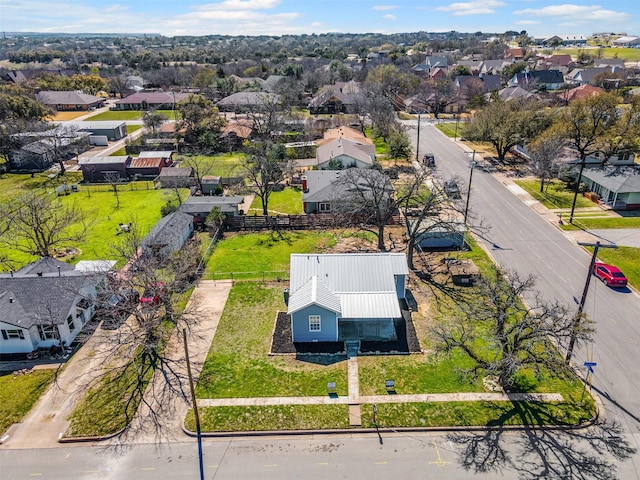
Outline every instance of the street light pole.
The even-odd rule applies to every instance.
[[[470,198],[471,188],[473,173],[474,169],[476,165],[475,159],[475,155],[476,151],[474,150],[473,149],[472,161],[471,159],[470,168],[470,174],[466,201],[464,213],[464,225],[466,226],[467,222],[467,218]]]
[[[588,292],[599,248],[617,248],[617,245],[602,245],[598,240],[595,244],[578,242],[579,245],[584,246],[590,246],[594,247],[593,255],[592,255],[587,276],[580,301],[578,305],[578,309],[574,318],[570,341],[568,346],[565,360],[568,365],[570,362],[576,341],[577,333],[582,317],[582,315]]]
[[[454,114],[455,120],[456,120],[455,129],[454,138],[454,142],[457,141],[458,123],[458,114]]]
[[[416,162],[419,162],[419,151],[420,131],[420,113],[418,113],[417,122],[417,131],[416,150]]]
[[[579,190],[584,168],[585,167],[586,159],[582,158],[580,165],[580,168],[576,183],[572,205],[569,219],[569,223],[572,224],[573,222],[574,213],[575,209]]]

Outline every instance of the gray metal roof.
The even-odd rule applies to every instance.
[[[629,193],[640,192],[640,169],[634,168],[616,168],[612,169],[584,169],[583,176],[615,193]]]
[[[408,275],[408,269],[405,255],[398,253],[365,253],[361,254],[292,254],[290,266],[290,283],[289,314],[312,304],[317,304],[334,311],[339,306],[341,316],[345,318],[381,318],[400,317],[400,311],[397,297],[395,275]],[[334,297],[339,299],[338,305]]]
[[[88,157],[80,158],[77,165],[97,165],[101,164],[110,165],[123,165],[127,162],[130,157],[127,155],[123,156],[106,156]]]
[[[343,155],[348,156],[364,163],[371,165],[375,159],[375,146],[371,144],[363,144],[347,138],[340,137],[333,141],[319,146],[316,152],[316,156],[318,163],[322,163],[328,161],[333,158]]]

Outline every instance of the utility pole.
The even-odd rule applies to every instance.
[[[569,223],[572,224],[573,222],[573,218],[579,190],[583,172],[585,166],[586,160],[585,158],[581,159],[581,160],[579,173],[576,184],[572,206],[570,214]]]
[[[565,360],[568,365],[570,362],[576,341],[576,334],[580,325],[581,319],[589,288],[599,248],[617,248],[617,245],[602,245],[598,240],[595,244],[578,242],[579,245],[584,246],[589,246],[594,247],[593,255],[592,255],[584,287],[581,298],[578,304],[578,309],[574,318],[570,341],[568,346]]]
[[[418,112],[417,125],[417,132],[416,151],[416,162],[419,162],[419,151],[420,131],[420,115]]]
[[[198,451],[200,474],[200,480],[204,480],[203,452],[202,449],[202,440],[200,422],[195,393],[193,378],[190,364],[186,332],[186,329],[183,329],[183,340],[186,360],[187,372],[189,381],[192,403],[194,414],[197,435]]]
[[[472,178],[473,176],[473,172],[476,165],[475,159],[475,155],[476,151],[474,150],[473,149],[472,159],[470,165],[470,174],[466,201],[464,213],[464,225],[466,226],[467,222],[467,218],[470,198]]]

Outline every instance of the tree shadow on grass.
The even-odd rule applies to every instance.
[[[506,410],[500,418],[490,424],[487,430],[477,434],[457,433],[448,436],[449,440],[461,447],[459,462],[466,469],[475,473],[492,473],[516,472],[519,478],[528,479],[563,480],[567,479],[588,480],[616,480],[616,465],[610,460],[619,461],[629,459],[636,451],[625,438],[620,424],[604,421],[597,421],[585,428],[565,428],[540,426],[558,424],[550,415],[539,408],[533,403],[515,403],[512,409]],[[514,416],[518,416],[523,425],[522,430],[517,432],[512,429],[505,428],[505,423]]]

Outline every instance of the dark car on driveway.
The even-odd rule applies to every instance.
[[[600,262],[595,262],[593,274],[609,287],[627,287],[627,279],[620,269],[618,267]]]
[[[137,308],[139,300],[139,293],[133,289],[123,289],[115,293],[111,293],[102,306],[101,311],[103,318],[101,328],[108,330],[114,330],[120,327],[120,325],[126,321],[133,309]]]

